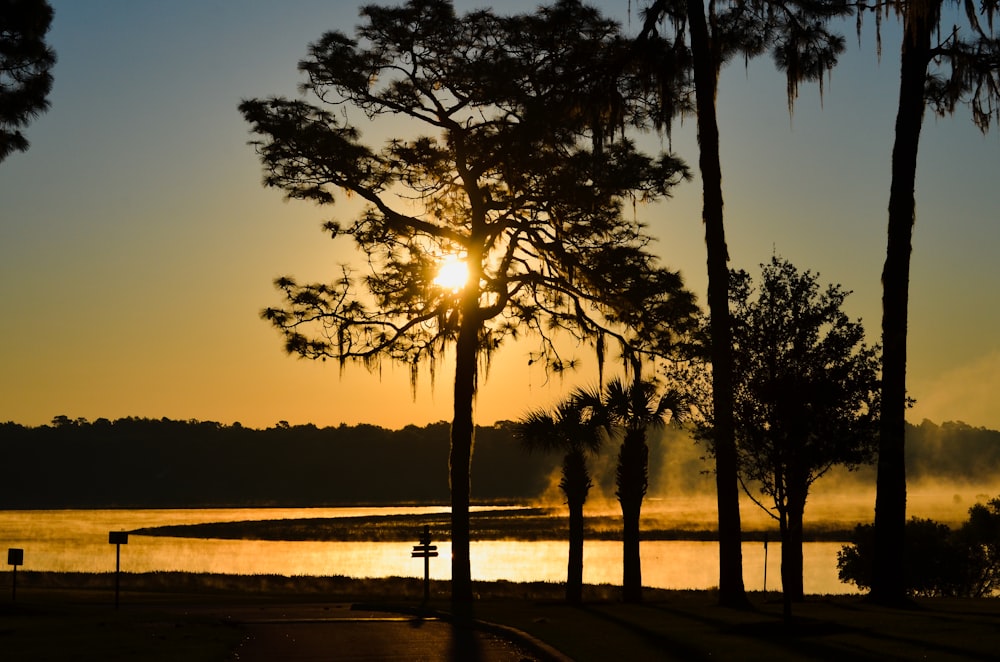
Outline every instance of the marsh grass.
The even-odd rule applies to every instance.
[[[151,536],[279,541],[365,542],[397,542],[416,541],[424,526],[428,526],[433,541],[446,541],[450,539],[450,514],[433,514],[258,520],[163,526],[138,529],[130,533]],[[556,509],[523,508],[478,511],[469,516],[473,540],[504,540],[533,541],[566,539],[568,525],[564,511]],[[699,524],[665,527],[655,516],[641,521],[642,540],[668,540],[717,541],[716,529]],[[585,521],[585,538],[591,540],[621,540],[621,518],[613,515],[588,516]],[[805,541],[847,541],[852,528],[819,525],[806,529]],[[778,540],[775,530],[751,529],[744,532],[744,541],[762,541],[766,534],[772,540]]]

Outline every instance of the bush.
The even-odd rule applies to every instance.
[[[985,597],[1000,592],[1000,497],[990,501],[987,505],[977,504],[969,510],[970,519],[956,532],[946,525],[929,519],[912,518],[907,522],[905,532],[905,573],[908,592],[914,596]],[[838,553],[838,574],[842,582],[855,584],[864,591],[872,586],[874,543],[874,526],[869,524],[856,526],[851,544],[843,547]]]

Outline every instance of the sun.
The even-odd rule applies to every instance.
[[[464,288],[468,282],[469,276],[468,266],[464,260],[455,255],[449,255],[444,257],[438,269],[437,276],[433,279],[433,283],[442,288],[453,292],[457,292]]]

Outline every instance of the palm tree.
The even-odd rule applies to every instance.
[[[569,545],[566,590],[566,600],[575,604],[582,600],[583,570],[584,524],[583,508],[592,485],[591,477],[587,463],[587,455],[598,453],[602,439],[602,422],[594,410],[584,404],[578,394],[573,394],[556,407],[555,411],[534,410],[522,417],[514,429],[514,435],[528,452],[563,452],[562,475],[559,486],[565,496],[569,512]]]
[[[616,469],[616,494],[622,510],[623,524],[623,579],[622,594],[624,602],[641,602],[640,524],[641,508],[648,487],[648,446],[646,440],[647,428],[660,427],[670,420],[683,420],[687,401],[678,391],[670,390],[661,396],[654,382],[641,380],[636,369],[636,377],[630,385],[617,378],[608,383],[603,393],[593,391],[581,394],[582,402],[604,413],[600,415],[609,431],[615,426],[623,436]]]

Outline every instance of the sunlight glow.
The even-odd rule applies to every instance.
[[[464,288],[468,281],[469,277],[468,267],[465,261],[456,255],[447,255],[443,260],[439,267],[437,276],[434,278],[433,283],[438,286],[453,292],[457,292]]]

